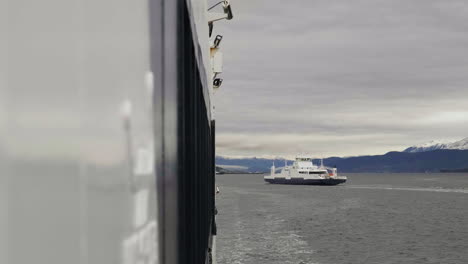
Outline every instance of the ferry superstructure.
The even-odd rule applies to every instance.
[[[312,159],[308,157],[296,157],[291,167],[286,164],[283,168],[280,168],[280,173],[276,173],[276,166],[273,164],[270,175],[264,176],[264,180],[269,183],[276,184],[284,184],[307,185],[337,185],[346,182],[347,178],[346,176],[339,176],[336,168],[325,167],[323,164],[323,159],[321,165],[314,165]]]
[[[213,93],[222,83],[222,36],[216,30],[216,25],[232,18],[231,4],[226,0],[211,8],[205,0],[26,0],[22,1],[0,1],[0,235],[0,263],[17,264],[31,263],[40,264],[194,264],[215,263],[215,127]]]

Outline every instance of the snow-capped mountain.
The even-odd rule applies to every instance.
[[[428,142],[423,144],[417,145],[412,146],[404,150],[404,152],[408,152],[412,153],[417,152],[423,152],[436,150],[441,149],[447,149],[448,144],[450,144],[450,142],[446,142],[433,140],[433,141]]]
[[[448,145],[448,149],[455,149],[464,150],[468,150],[468,138],[466,138],[459,141],[457,141]]]
[[[424,152],[442,149],[453,149],[464,150],[468,150],[468,138],[466,138],[459,141],[454,142],[438,141],[431,141],[423,144],[412,146],[404,150],[404,152],[408,152],[412,153],[419,152]]]

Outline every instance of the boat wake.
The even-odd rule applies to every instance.
[[[367,186],[363,185],[365,186],[346,186],[346,188],[359,189],[367,189],[384,190],[388,190],[407,191],[411,191],[430,192],[453,193],[459,193],[468,194],[468,189],[445,188],[437,187],[405,187],[373,186]]]
[[[275,213],[270,210],[275,207],[270,203],[279,197],[268,193],[257,193],[253,194],[244,190],[231,190],[234,195],[228,198],[231,204],[231,210],[221,212],[219,219],[225,218],[224,222],[230,229],[224,228],[218,240],[221,248],[229,245],[229,249],[218,253],[218,263],[243,264],[249,263],[266,264],[320,264],[310,259],[314,256],[314,251],[308,243],[300,234],[297,230],[293,229],[285,218],[279,213]],[[249,200],[254,200],[256,203],[245,204],[242,197],[250,196]],[[229,189],[225,188],[226,194]],[[220,228],[225,227],[220,224]]]

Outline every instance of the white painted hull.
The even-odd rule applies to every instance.
[[[264,180],[269,183],[274,184],[281,184],[302,185],[336,185],[347,182],[347,177],[327,178],[294,178],[274,177],[265,177]]]

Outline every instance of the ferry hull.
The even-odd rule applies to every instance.
[[[346,179],[331,179],[333,178],[327,179],[313,179],[293,178],[289,179],[283,178],[277,178],[271,179],[265,178],[264,180],[269,183],[274,184],[281,184],[302,185],[336,185],[347,182],[346,181]]]

